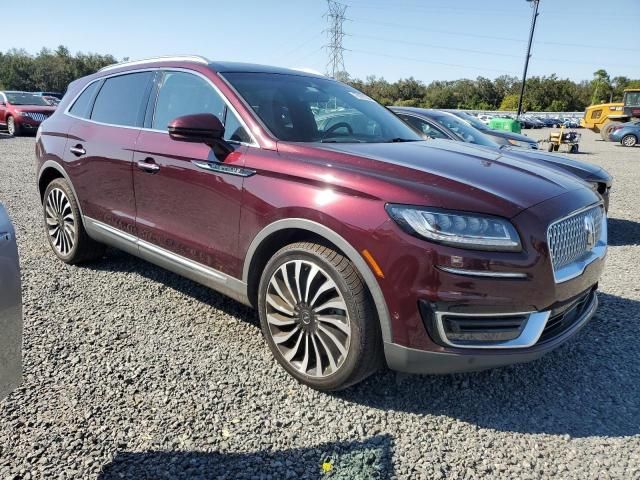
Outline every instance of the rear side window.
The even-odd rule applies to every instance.
[[[207,81],[200,77],[189,73],[169,71],[165,73],[158,93],[155,112],[152,124],[153,129],[166,131],[169,123],[174,119],[184,115],[206,113],[210,113],[216,116],[220,121],[224,121],[224,112],[225,104],[221,97]]]
[[[90,110],[93,99],[100,82],[96,81],[88,86],[76,100],[73,105],[69,111],[72,115],[77,116],[83,118],[88,118],[90,114]]]
[[[107,79],[97,96],[91,115],[91,119],[98,122],[124,126],[140,126],[143,119],[147,92],[153,72],[142,72],[141,73],[127,74]]]

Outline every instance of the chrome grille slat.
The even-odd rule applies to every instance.
[[[30,118],[35,121],[42,122],[47,119],[49,115],[43,114],[45,113],[35,112],[27,112],[24,114]]]
[[[555,272],[591,254],[592,250],[601,239],[603,233],[602,228],[604,217],[604,210],[601,204],[593,207],[585,209],[551,224],[548,229],[547,235],[549,248],[553,266]],[[593,244],[588,246],[588,233],[585,227],[585,222],[588,217],[592,220],[594,229],[593,234]]]

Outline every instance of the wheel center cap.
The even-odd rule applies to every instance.
[[[303,324],[306,325],[310,325],[312,318],[312,317],[311,313],[307,310],[303,310],[300,314],[300,318]]]

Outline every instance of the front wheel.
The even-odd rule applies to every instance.
[[[626,134],[621,140],[621,144],[624,146],[629,147],[633,147],[637,144],[638,140],[636,136],[632,134]]]
[[[7,130],[10,136],[15,137],[20,135],[21,131],[20,125],[16,123],[14,117],[8,115],[7,120]]]
[[[68,183],[62,177],[54,180],[46,187],[43,203],[44,225],[49,243],[53,251],[59,259],[66,263],[75,264],[95,259],[102,256],[105,249],[103,245],[92,240],[85,231],[76,199]]]
[[[356,269],[348,259],[332,249],[316,244],[303,242],[286,246],[276,253],[267,264],[260,281],[258,305],[262,331],[273,354],[286,371],[299,381],[313,388],[326,391],[343,389],[362,380],[380,367],[382,360],[382,345],[379,328],[369,295]]]

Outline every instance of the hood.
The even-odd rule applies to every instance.
[[[544,162],[546,166],[573,174],[586,181],[594,181],[598,182],[611,183],[612,178],[605,170],[598,166],[585,162],[575,160],[559,155],[550,154],[538,151],[518,148],[504,147],[503,151],[507,155],[521,159],[536,162]]]
[[[50,106],[23,105],[17,105],[13,107],[16,112],[31,112],[48,114],[52,114],[56,109],[56,107]]]
[[[322,150],[354,156],[359,158],[342,167],[351,170],[358,169],[360,173],[375,176],[387,183],[401,184],[402,189],[412,191],[415,195],[408,200],[419,204],[487,213],[509,217],[546,200],[577,189],[588,189],[584,184],[571,176],[528,160],[506,155],[499,151],[464,143],[444,140],[432,140],[423,142],[385,143],[343,143],[314,145],[314,150]],[[379,185],[375,188],[384,188],[384,199],[390,202],[403,202],[407,199],[392,197],[398,190]],[[337,167],[335,158],[331,158],[332,166]]]

